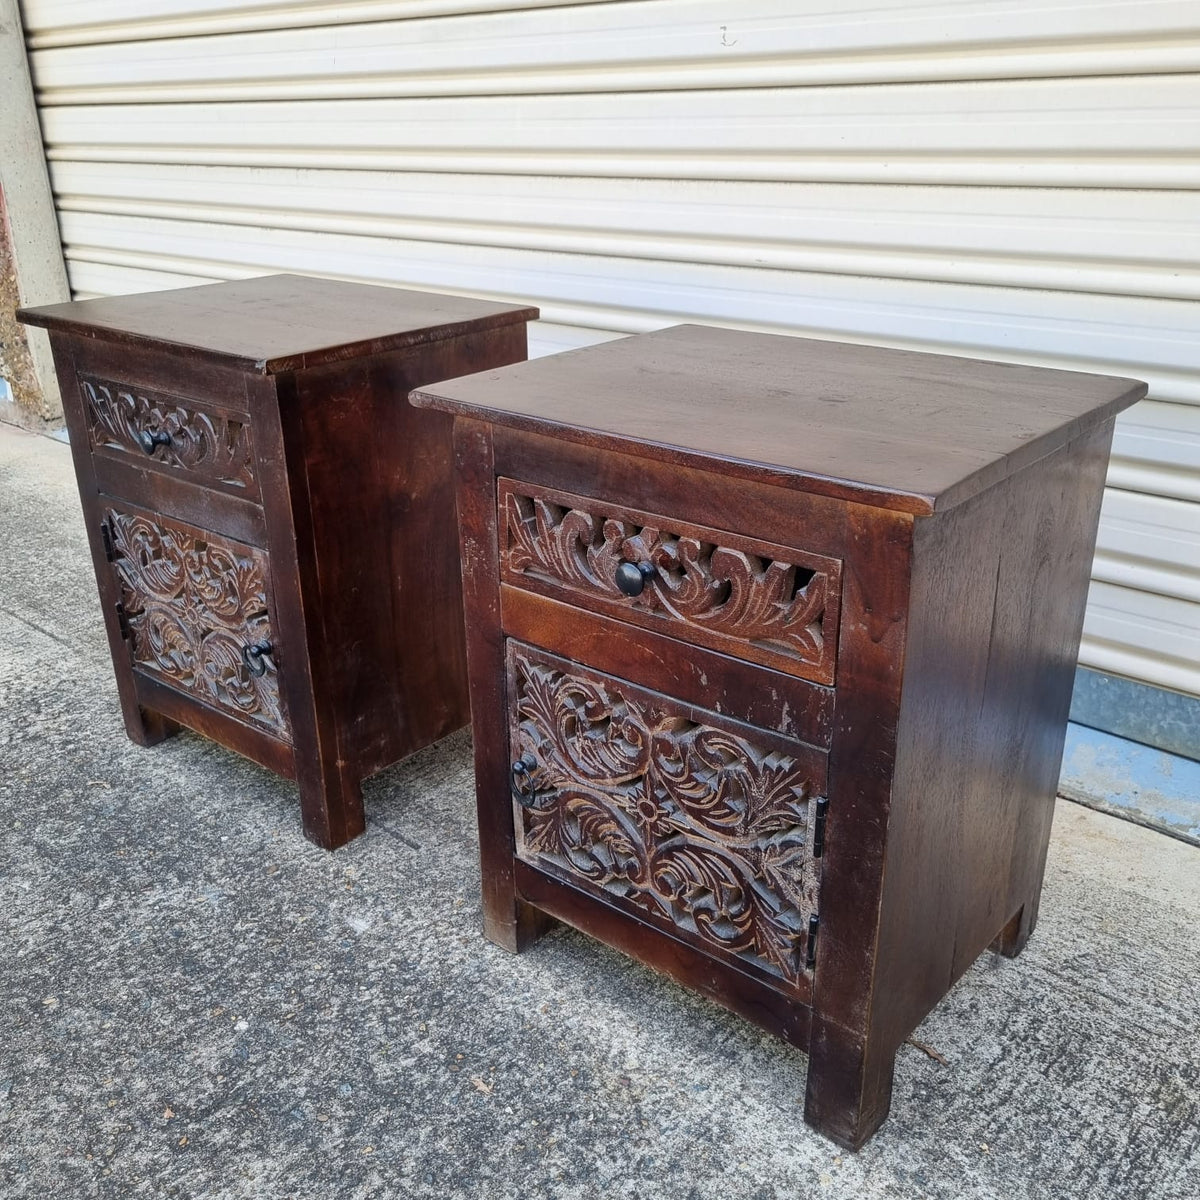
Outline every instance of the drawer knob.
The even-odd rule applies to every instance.
[[[273,644],[268,641],[260,641],[242,647],[242,659],[251,676],[260,677],[266,672],[266,656],[273,654]]]
[[[148,430],[140,430],[137,435],[140,446],[147,455],[153,455],[158,446],[165,446],[171,444],[171,434],[164,430],[159,430],[152,432]]]
[[[534,771],[538,765],[536,757],[531,752],[527,752],[511,764],[510,770],[512,789],[518,800],[525,807],[529,807],[533,804],[535,789],[532,777]]]
[[[619,591],[628,597],[638,597],[643,591],[647,581],[656,576],[656,569],[649,562],[624,562],[617,569],[615,575],[615,582]]]

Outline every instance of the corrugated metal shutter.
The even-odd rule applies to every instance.
[[[25,0],[25,15],[72,283],[79,296],[134,291],[285,269],[533,301],[545,312],[533,349],[542,353],[688,319],[1130,374],[1150,380],[1152,397],[1120,422],[1082,658],[1083,663],[1200,695],[1200,8],[1193,1],[1044,5],[1028,0],[849,0],[798,5],[792,0],[620,0],[564,5],[548,0],[361,0],[342,4],[261,0]]]

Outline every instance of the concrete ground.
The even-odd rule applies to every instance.
[[[369,784],[367,836],[331,856],[302,839],[292,786],[190,733],[146,752],[124,738],[66,446],[4,427],[0,432],[0,1075],[0,1197],[635,1198],[662,1200],[817,1197],[1196,1200],[1200,1187],[1200,848],[1060,801],[1038,931],[1021,959],[982,958],[915,1034],[941,1058],[908,1045],[898,1057],[891,1120],[858,1156],[840,1152],[801,1122],[805,1056],[573,931],[560,930],[517,959],[481,939],[468,739],[459,734]]]

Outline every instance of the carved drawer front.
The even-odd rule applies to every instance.
[[[256,499],[259,491],[255,475],[255,460],[248,417],[141,387],[80,375],[78,379],[93,453],[119,457],[135,456],[139,464],[182,475],[194,482]]]
[[[834,683],[841,584],[841,561],[554,490],[501,478],[498,485],[501,573],[505,582],[622,619],[671,636],[766,665],[825,685]]]
[[[519,858],[548,873],[594,894],[710,954],[752,967],[809,995],[818,921],[819,858],[823,850],[826,759],[821,753],[696,709],[509,639],[507,647],[512,785]]]
[[[103,540],[117,577],[122,631],[127,638],[135,669],[226,714],[290,740],[289,724],[281,699],[269,609],[268,557],[260,550],[160,516],[122,510],[111,502],[104,509]]]

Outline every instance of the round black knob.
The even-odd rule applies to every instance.
[[[615,575],[615,582],[619,591],[628,597],[636,597],[642,593],[647,582],[657,574],[655,569],[649,562],[624,562],[617,569]]]
[[[171,435],[164,430],[153,431],[141,430],[137,435],[140,446],[147,455],[152,455],[158,446],[171,444]]]
[[[268,641],[260,641],[243,647],[242,652],[242,659],[247,669],[252,676],[261,677],[266,671],[265,657],[273,653],[273,645]]]
[[[538,765],[536,758],[532,753],[527,752],[511,764],[510,770],[512,789],[518,800],[526,808],[532,804],[535,790],[532,778],[532,774]]]

